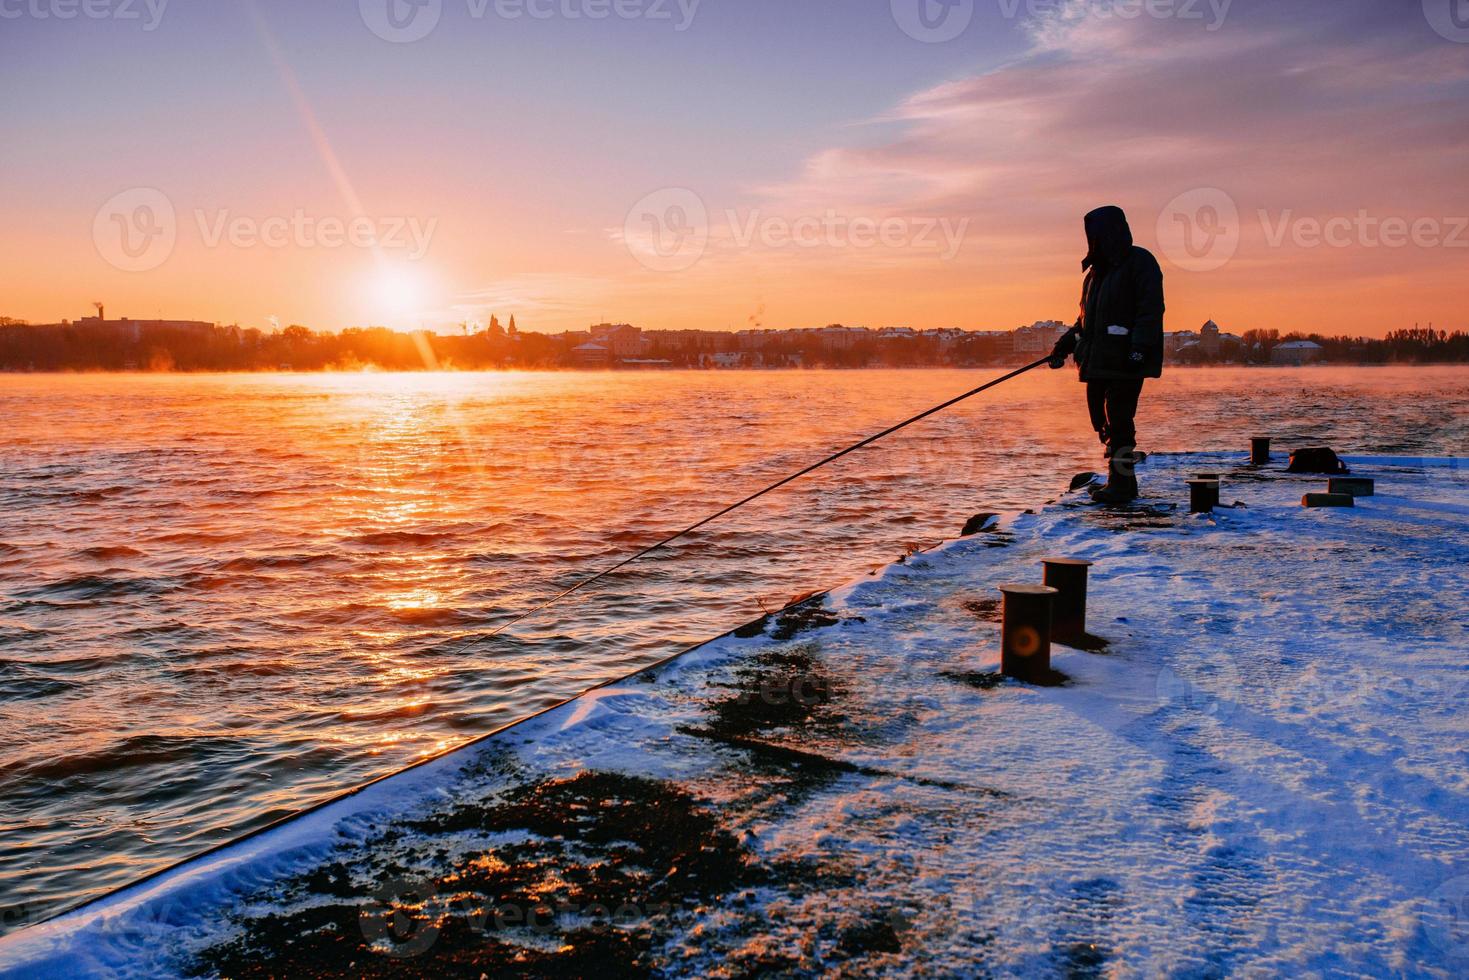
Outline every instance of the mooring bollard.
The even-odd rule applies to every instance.
[[[1032,683],[1044,682],[1049,678],[1052,612],[1057,589],[1044,585],[1006,584],[998,586],[1003,595],[1002,618],[1001,670],[1004,675]]]
[[[1305,494],[1302,499],[1302,506],[1309,508],[1334,507],[1355,507],[1355,499],[1352,495],[1343,493],[1324,493],[1317,492]]]
[[[1093,564],[1089,561],[1065,558],[1043,558],[1044,585],[1056,589],[1057,593],[1052,605],[1051,637],[1054,641],[1070,645],[1086,638],[1086,606],[1089,569]]]
[[[1209,480],[1198,479],[1186,481],[1190,489],[1190,513],[1211,513],[1219,501],[1219,484],[1217,480]]]
[[[1195,479],[1214,482],[1215,486],[1213,492],[1213,505],[1216,507],[1220,506],[1220,490],[1221,476],[1217,473],[1196,473]]]
[[[1372,478],[1349,477],[1333,477],[1328,480],[1328,492],[1335,494],[1346,494],[1354,497],[1375,496],[1375,482]]]
[[[1253,437],[1251,441],[1251,453],[1250,460],[1252,465],[1260,466],[1268,464],[1270,460],[1270,453],[1271,439],[1267,437]]]

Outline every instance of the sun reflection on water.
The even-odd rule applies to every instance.
[[[384,606],[395,611],[426,610],[441,608],[443,602],[441,594],[433,590],[424,589],[418,590],[388,594],[384,600]]]

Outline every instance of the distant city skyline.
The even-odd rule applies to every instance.
[[[51,324],[19,324],[0,317],[0,371],[295,371],[550,369],[708,369],[961,367],[1032,362],[1048,354],[1070,325],[1060,320],[1042,320],[1005,331],[832,324],[800,328],[749,328],[738,331],[646,330],[631,324],[605,322],[556,333],[519,330],[513,313],[504,324],[492,313],[488,324],[463,324],[458,335],[392,331],[382,326],[318,332],[296,323],[272,332],[202,321],[107,319],[100,307],[97,315]],[[1230,333],[1211,320],[1198,328],[1165,332],[1163,342],[1166,360],[1186,364],[1433,363],[1469,363],[1469,332],[1415,327],[1392,332],[1383,340],[1341,336],[1287,334],[1271,329]]]
[[[842,321],[982,329],[1076,306],[1084,211],[1117,202],[1129,212],[1138,242],[1157,252],[1168,279],[1169,327],[1218,321],[1376,337],[1414,322],[1469,327],[1460,285],[1469,251],[1469,41],[1429,3],[1245,1],[1155,5],[1127,17],[1099,2],[936,4],[939,20],[911,17],[921,0],[855,5],[841,0],[632,3],[602,17],[591,4],[426,3],[407,21],[380,17],[388,0],[323,5],[250,0],[228,4],[104,4],[64,17],[48,1],[5,7],[0,32],[0,74],[13,97],[0,106],[7,142],[0,314],[50,323],[95,299],[138,319],[176,313],[264,328],[274,321],[334,330],[369,323],[452,332],[455,324],[511,307],[541,330],[572,329],[615,312],[655,330]]]

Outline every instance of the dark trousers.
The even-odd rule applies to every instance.
[[[1139,380],[1092,380],[1087,383],[1087,401],[1093,426],[1110,452],[1126,447],[1136,447],[1135,417],[1143,382]]]

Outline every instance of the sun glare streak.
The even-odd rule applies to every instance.
[[[359,197],[304,92],[294,71],[286,60],[284,54],[264,18],[255,0],[249,0],[248,6],[260,37],[315,145],[317,151],[353,217],[360,217],[366,214]]]
[[[352,181],[291,66],[255,0],[249,0],[248,7],[262,44],[282,81],[323,165],[331,178],[352,219],[367,218],[368,213]],[[388,259],[380,243],[373,241],[370,246],[376,272],[370,295],[381,314],[397,318],[407,317],[427,307],[427,289],[422,275]]]

